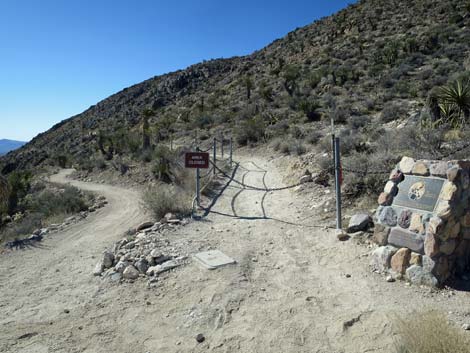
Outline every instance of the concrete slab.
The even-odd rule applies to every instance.
[[[235,264],[236,262],[235,260],[229,257],[220,251],[218,250],[213,250],[209,251],[203,252],[193,255],[193,257],[196,261],[207,269],[212,270],[228,265]]]

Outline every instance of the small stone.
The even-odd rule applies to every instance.
[[[146,259],[140,259],[135,263],[135,267],[137,268],[139,272],[145,274],[149,267],[149,265]]]
[[[139,232],[146,229],[151,228],[154,224],[154,222],[148,221],[146,222],[144,222],[137,226],[136,231]]]
[[[441,192],[440,199],[446,201],[452,201],[455,197],[457,193],[458,188],[457,187],[453,182],[446,182]]]
[[[455,166],[448,169],[446,175],[447,173],[447,178],[450,182],[454,182],[456,180],[460,173],[460,168],[457,166]]]
[[[421,255],[415,252],[412,252],[410,258],[410,265],[417,265],[421,266],[422,262],[422,258]]]
[[[389,227],[384,226],[380,224],[376,224],[374,228],[374,232],[372,240],[377,244],[381,246],[384,246],[388,244],[388,239],[390,232],[391,228]]]
[[[401,228],[406,229],[410,228],[411,220],[413,213],[409,210],[403,210],[400,214],[398,218],[398,224]]]
[[[116,272],[123,273],[125,269],[129,266],[129,262],[125,261],[119,261],[114,268]]]
[[[342,230],[341,229],[337,229],[335,232],[336,236],[339,241],[346,241],[350,239],[349,235]]]
[[[384,192],[383,192],[379,195],[378,200],[378,204],[381,206],[389,206],[391,205],[393,201],[393,197],[391,194]]]
[[[361,213],[355,215],[350,219],[349,224],[347,231],[347,233],[355,233],[361,231],[367,231],[373,224],[372,218],[367,214],[365,213]]]
[[[392,283],[395,282],[395,278],[392,277],[394,276],[388,275],[386,278],[386,282]]]
[[[398,189],[395,183],[391,181],[388,181],[385,186],[384,188],[384,192],[392,196],[396,196]]]
[[[112,282],[119,282],[122,278],[122,274],[119,272],[113,272],[113,273],[109,275],[109,280]]]
[[[403,181],[404,177],[403,173],[396,169],[392,171],[389,177],[389,180],[396,184],[397,184]]]
[[[345,277],[347,278],[351,278],[351,275],[350,274],[346,274]]]
[[[449,277],[450,275],[448,259],[445,257],[440,257],[436,263],[436,265],[434,269],[433,274],[437,279],[440,283],[444,283]]]
[[[412,232],[414,232],[420,234],[424,234],[425,230],[424,223],[423,225],[422,217],[420,214],[414,213],[411,218],[409,230]]]
[[[196,337],[196,341],[199,343],[201,343],[205,341],[205,338],[203,334],[198,334]]]
[[[435,235],[431,233],[428,232],[425,237],[424,246],[424,251],[427,256],[431,258],[432,258],[436,257],[439,253],[439,245]]]
[[[412,173],[413,175],[424,176],[429,176],[429,174],[430,174],[428,165],[424,162],[422,161],[418,161],[420,162],[415,163],[414,168],[413,166]]]
[[[94,269],[93,274],[95,276],[99,276],[103,273],[104,269],[104,266],[102,261],[99,261],[96,265]]]
[[[378,216],[378,220],[380,224],[386,225],[390,227],[393,227],[397,225],[397,215],[395,211],[392,207],[387,206],[382,208]]]
[[[410,259],[411,255],[411,250],[406,248],[401,248],[403,249],[400,249],[392,256],[391,261],[391,266],[392,270],[398,273],[404,274],[409,264]]]
[[[470,330],[470,324],[467,323],[462,325],[462,329],[468,331]]]
[[[108,250],[103,253],[103,258],[102,260],[104,268],[111,268],[113,265],[114,259],[114,255],[110,250],[109,252]]]
[[[68,309],[64,309],[64,313],[69,314],[70,312],[70,310]]]
[[[139,272],[133,265],[129,265],[124,271],[123,273],[123,277],[126,279],[134,280],[138,278],[139,274]]]
[[[383,272],[387,271],[390,267],[391,257],[396,253],[398,249],[392,246],[384,246],[378,248],[374,250],[371,257],[371,261],[370,265],[374,271]]]
[[[153,249],[150,254],[153,258],[158,258],[162,256],[163,254],[157,249]]]
[[[402,173],[406,174],[410,174],[412,171],[415,164],[415,160],[412,158],[408,157],[404,156],[406,157],[403,157],[399,164],[399,168]]]

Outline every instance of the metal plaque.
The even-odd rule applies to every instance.
[[[414,209],[429,212],[433,212],[435,208],[445,180],[435,178],[416,176],[406,175],[403,181],[398,186],[399,191],[393,202],[393,206],[396,206]]]

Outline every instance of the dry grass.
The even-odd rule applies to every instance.
[[[153,214],[158,221],[168,213],[173,213],[182,216],[186,216],[190,214],[191,210],[191,196],[186,192],[183,189],[165,184],[161,184],[156,187],[149,189],[144,196],[144,201],[145,205]]]
[[[396,353],[470,353],[470,341],[465,337],[464,333],[449,324],[445,315],[435,311],[427,311],[422,313],[415,313],[404,318],[395,318],[395,325],[398,334],[396,344]]]

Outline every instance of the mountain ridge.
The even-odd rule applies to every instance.
[[[97,103],[82,113],[64,120],[33,139],[29,144],[0,160],[4,172],[36,166],[64,155],[71,161],[80,165],[87,157],[100,155],[99,138],[104,135],[110,140],[117,140],[116,131],[123,130],[137,134],[141,126],[142,112],[149,107],[156,112],[149,124],[160,132],[154,134],[157,141],[163,139],[159,125],[164,120],[170,120],[171,128],[178,137],[187,137],[196,129],[203,131],[221,130],[234,133],[238,130],[246,130],[246,124],[264,131],[256,136],[248,136],[248,142],[280,136],[283,129],[292,135],[290,127],[303,124],[305,117],[315,121],[331,115],[340,124],[345,124],[349,119],[366,117],[372,121],[393,108],[388,105],[406,106],[406,110],[397,108],[402,118],[412,111],[419,113],[425,108],[429,92],[432,88],[446,83],[450,76],[466,71],[470,37],[468,9],[459,1],[423,0],[410,3],[406,1],[362,0],[335,14],[293,31],[249,55],[204,61],[176,71],[152,78],[126,88]],[[131,156],[130,147],[126,146],[118,154]]]

